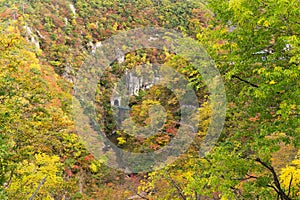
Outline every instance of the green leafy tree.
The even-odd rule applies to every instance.
[[[287,169],[282,177],[274,164],[277,158],[272,155],[286,145],[293,144],[297,149],[299,145],[299,115],[300,107],[299,96],[300,92],[299,88],[300,82],[299,37],[300,25],[298,21],[300,9],[299,1],[280,1],[270,0],[264,1],[258,0],[252,1],[236,0],[232,1],[210,0],[207,5],[213,14],[210,18],[208,26],[200,27],[197,36],[198,40],[205,45],[224,77],[228,102],[227,118],[223,133],[218,144],[211,153],[204,158],[210,164],[203,164],[202,159],[195,159],[186,170],[191,171],[192,175],[187,182],[181,181],[170,187],[182,186],[176,196],[180,199],[198,199],[202,196],[216,196],[223,199],[291,199],[297,197],[289,191],[298,191],[296,181],[292,182]],[[198,191],[200,196],[189,196]],[[160,199],[165,199],[163,193]],[[179,169],[175,167],[173,172]]]

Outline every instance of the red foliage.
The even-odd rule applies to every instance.
[[[63,162],[67,159],[67,156],[64,155],[64,156],[60,158],[60,161]]]
[[[93,160],[94,158],[95,157],[91,154],[89,155],[84,158],[84,162],[85,161]]]
[[[1,18],[5,18],[4,19],[9,17],[12,13],[12,10],[8,8],[1,13]]]
[[[80,166],[76,165],[74,165],[73,168],[74,169],[78,170],[78,169],[82,168]]]
[[[172,135],[176,135],[177,131],[178,130],[174,127],[168,127],[166,130],[166,132]]]
[[[249,121],[254,122],[260,119],[260,115],[262,115],[260,113],[256,113],[256,116],[254,117],[249,118]]]
[[[161,145],[159,145],[152,143],[149,145],[150,148],[154,150],[158,150],[160,146]]]
[[[66,168],[65,171],[65,172],[70,178],[73,174],[70,168]]]

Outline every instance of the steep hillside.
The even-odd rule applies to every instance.
[[[108,38],[117,32],[145,26],[163,26],[181,31],[194,36],[196,26],[205,22],[204,13],[199,3],[166,2],[138,1],[134,2],[110,1],[1,1],[1,17],[1,88],[1,149],[3,153],[1,157],[1,199],[21,199],[33,197],[37,199],[72,199],[76,198],[95,199],[99,195],[120,199],[133,193],[137,187],[138,178],[124,179],[124,174],[113,172],[93,158],[78,139],[71,114],[72,106],[72,84],[77,71],[88,54],[92,52],[100,42]],[[127,63],[133,64],[139,62],[139,55],[131,57]],[[120,190],[119,194],[110,194],[114,190]],[[35,193],[40,184],[41,188]],[[161,55],[165,57],[162,51]]]
[[[291,200],[300,198],[300,166],[299,162],[300,112],[300,33],[300,4],[298,0],[229,0],[209,0],[204,4],[196,0],[75,0],[71,1],[55,0],[0,0],[0,199],[52,199],[56,200],[91,199],[183,199],[219,199],[223,200],[240,199]],[[95,82],[95,100],[90,104],[89,99],[82,99],[77,96],[84,89],[75,87],[77,74],[87,60],[97,57],[97,49],[114,35],[135,29],[151,26],[175,30],[190,38],[185,38],[183,55],[167,50],[172,32],[163,33],[164,40],[154,37],[146,41],[168,41],[159,48],[141,49],[124,53],[122,48],[114,49],[117,57]],[[93,141],[99,142],[101,137],[94,134],[99,126],[110,143],[98,152],[92,152],[87,143],[80,138],[81,132],[93,130],[90,134]],[[159,158],[155,164],[152,158],[138,160],[148,153],[159,152],[169,145],[179,135],[186,139],[175,143],[176,148],[167,149],[168,156]],[[176,155],[183,147],[191,134],[194,139],[180,156]],[[120,171],[107,167],[109,162],[118,162]],[[86,106],[74,115],[75,106],[78,102]],[[183,57],[188,54],[199,61],[195,67],[192,61]],[[89,87],[90,77],[83,77],[83,85]],[[143,40],[142,34],[137,34],[135,43]],[[167,74],[170,83],[161,78],[161,73]],[[185,97],[182,106],[176,93]],[[194,99],[187,95],[189,88],[194,92]],[[138,157],[126,157],[126,152],[132,153]],[[129,93],[120,91],[122,87],[128,87]],[[76,127],[76,120],[81,119],[80,128]],[[128,168],[123,162],[135,165]],[[171,91],[170,82],[174,85],[175,90]],[[183,82],[177,74],[185,76]],[[157,69],[164,64],[170,67]],[[95,112],[89,105],[95,104]],[[95,121],[89,118],[95,113]],[[72,102],[73,95],[79,98]],[[192,115],[188,110],[197,110]],[[98,157],[104,150],[107,154]],[[141,170],[145,165],[150,170]],[[190,126],[190,122],[196,122],[195,126]],[[124,154],[115,149],[123,149]],[[187,115],[186,121],[180,119]],[[172,163],[165,166],[165,162]],[[212,78],[207,80],[212,73]]]

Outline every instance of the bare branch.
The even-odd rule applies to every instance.
[[[271,185],[267,185],[267,187],[269,187],[275,190],[275,191],[279,196],[279,192],[275,186]]]
[[[293,179],[293,174],[291,174],[291,179],[290,180],[288,192],[288,196],[290,196],[291,188],[292,183]]]
[[[137,193],[137,195],[143,199],[150,200],[148,198],[142,195]]]
[[[261,160],[260,158],[256,158],[255,161],[259,163],[270,171],[272,174],[275,186],[269,185],[267,186],[273,188],[277,193],[278,194],[279,194],[281,199],[284,200],[291,200],[287,194],[282,190],[279,179],[276,173],[274,168]]]
[[[186,200],[186,196],[182,193],[182,190],[180,186],[172,179],[170,174],[167,176],[170,178],[168,178],[171,182],[171,183],[176,189],[180,196],[183,200]]]
[[[45,183],[47,176],[46,177],[42,179],[37,188],[30,198],[29,199],[29,200],[33,200],[36,195],[43,184]]]
[[[250,82],[239,77],[235,75],[232,75],[232,77],[237,79],[252,86],[253,87],[258,88],[259,86]]]
[[[5,188],[9,188],[9,186],[10,186],[12,182],[12,178],[14,173],[15,168],[14,168],[11,170],[10,177],[6,186],[5,187]]]
[[[257,177],[255,176],[251,176],[253,175],[246,174],[246,177],[240,178],[233,178],[230,180],[235,180],[244,181],[252,179],[257,179]]]
[[[280,18],[285,24],[288,29],[288,34],[289,32],[292,36],[293,34],[293,32],[287,18],[286,17],[286,16],[281,17],[283,16],[280,17]]]

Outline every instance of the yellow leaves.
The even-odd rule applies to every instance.
[[[29,102],[26,98],[22,97],[20,97],[16,100],[20,102],[22,106],[26,106],[30,103]]]
[[[231,46],[232,49],[234,49],[238,47],[239,46],[235,43],[232,43]]]
[[[261,25],[265,19],[264,17],[263,17],[259,19],[257,23],[259,25]]]
[[[223,196],[222,195],[221,200],[229,200],[227,197]]]
[[[35,69],[40,71],[41,70],[41,66],[39,64],[33,63],[34,64],[30,64],[30,69]]]
[[[292,196],[296,198],[297,196],[299,199],[300,195],[300,159],[295,159],[295,160],[291,162],[291,164],[282,169],[280,175],[280,179],[282,186],[286,189],[288,189],[291,185],[291,190]],[[300,155],[300,151],[299,150],[298,155]]]
[[[92,24],[89,24],[88,28],[91,29],[96,29],[97,27],[98,26],[94,23],[90,23]]]
[[[102,160],[93,160],[91,164],[89,166],[90,170],[94,173],[100,172],[99,171],[99,170],[102,165],[103,162],[105,162],[101,159]]]
[[[200,115],[196,116],[200,118],[199,122],[202,124],[199,124],[200,126],[205,127],[209,125],[210,121],[211,120],[208,120],[210,117],[212,113],[212,104],[208,102],[205,102],[201,105],[203,106],[199,108],[199,114]]]
[[[61,164],[59,162],[60,158],[59,157],[55,155],[53,156],[49,156],[43,153],[41,154],[36,154],[35,157],[36,162],[35,164],[39,166],[39,171],[43,173],[48,174],[50,176],[57,176],[55,175],[59,168]]]
[[[113,28],[114,31],[117,31],[118,25],[118,24],[119,23],[115,22],[112,28]]]
[[[261,26],[268,27],[270,26],[270,22],[264,17],[262,17],[262,18],[258,20],[257,24]]]
[[[145,63],[146,62],[146,58],[147,58],[146,54],[144,54],[141,59],[141,61]],[[168,56],[167,55],[167,57],[168,57]]]
[[[31,52],[26,49],[22,49],[21,51],[20,49],[20,56],[22,56],[23,60],[25,60],[31,63],[38,63],[38,61],[35,55],[35,53]]]
[[[59,61],[52,61],[48,62],[53,66],[56,67],[60,66],[62,63]]]
[[[18,33],[19,34],[20,33],[18,28],[16,27],[18,26],[8,26],[6,30],[7,32],[11,34],[12,33]]]
[[[147,182],[143,180],[142,181],[141,179],[140,184],[137,189],[138,189],[138,193],[141,193],[142,191],[146,191],[145,192],[153,190],[154,186],[155,185],[151,182]]]
[[[269,27],[270,25],[271,24],[267,21],[264,21],[263,26],[265,27]]]
[[[241,24],[246,24],[249,19],[250,19],[253,14],[253,12],[248,8],[244,5],[245,0],[230,0],[229,3],[228,9],[234,11],[235,13],[235,17],[237,21]]]
[[[126,197],[130,195],[131,194],[130,190],[125,190],[124,193],[125,198]]]
[[[144,118],[148,116],[149,108],[150,110],[151,106],[156,105],[160,105],[160,102],[159,101],[149,100],[145,100],[143,101],[141,106],[133,106],[132,108],[132,112],[137,114],[137,116]]]
[[[118,140],[118,144],[120,144],[121,145],[126,143],[126,139],[125,139],[122,137],[118,137],[117,140]]]
[[[39,198],[44,199],[51,199],[51,194],[55,187],[56,189],[59,184],[63,183],[63,179],[57,175],[59,171],[62,166],[59,161],[59,157],[54,155],[55,156],[50,156],[46,154],[43,153],[34,155],[34,159],[30,161],[24,159],[22,162],[18,163],[16,173],[14,177],[11,186],[7,189],[10,195],[10,199],[28,199],[37,187],[40,182],[43,178],[47,177],[46,181],[39,191]]]
[[[225,28],[221,28],[220,30],[220,34],[223,34],[221,35],[226,34],[228,33],[228,29],[224,27]]]
[[[293,161],[292,160],[292,164],[296,165],[299,169],[300,167],[300,159],[298,159]]]
[[[243,1],[244,0],[230,0],[229,3],[229,9],[236,10],[241,9]]]
[[[94,163],[93,163],[89,166],[91,170],[91,171],[95,173],[98,171],[98,168],[96,164]]]
[[[182,176],[183,177],[189,180],[193,178],[194,174],[192,171],[187,171],[183,173]]]
[[[122,48],[123,51],[127,51],[127,48],[129,48],[125,45],[123,45]],[[127,55],[131,55],[130,54],[126,54],[126,59],[127,57]]]
[[[220,45],[216,43],[217,44],[215,44],[211,47],[216,50],[220,49]]]
[[[203,38],[205,38],[203,34],[201,33],[197,33],[196,38],[201,41],[202,41]]]
[[[290,104],[286,102],[288,101],[285,101],[281,102],[279,107],[281,108],[276,112],[276,114],[280,114],[281,115],[285,118],[288,118],[288,116],[293,114],[293,112],[294,114],[297,108],[297,105],[295,104]]]
[[[277,83],[273,80],[272,80],[268,83],[271,85],[273,85]]]
[[[253,70],[253,72],[258,72],[256,73],[261,74],[265,72],[266,70],[267,69],[263,67],[263,68]]]
[[[281,72],[283,71],[283,68],[278,66],[277,65],[274,69],[274,71]]]
[[[76,19],[74,19],[76,18],[72,19],[71,23],[73,24],[71,25],[75,25],[73,26],[77,25]]]
[[[291,104],[290,107],[291,110],[295,110],[297,107],[297,105],[295,104]]]
[[[287,135],[285,134],[287,133],[280,132],[276,133],[276,136],[281,137],[286,137]]]

